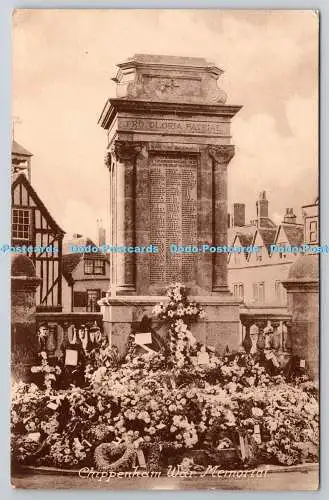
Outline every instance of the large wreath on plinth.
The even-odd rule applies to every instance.
[[[128,469],[130,465],[135,466],[137,461],[139,466],[150,471],[158,471],[160,464],[160,456],[163,449],[173,448],[175,446],[170,442],[161,442],[157,440],[152,443],[145,443],[142,439],[138,439],[134,442],[129,441],[125,443],[111,442],[113,443],[103,443],[97,446],[94,453],[95,464],[100,471],[113,471],[121,469]],[[144,451],[147,452],[147,460],[145,460]],[[121,455],[117,460],[112,460]]]
[[[132,462],[136,461],[137,454],[136,445],[130,442],[124,443],[119,443],[114,442],[110,443],[103,443],[96,447],[94,454],[95,463],[100,471],[116,470],[120,469],[125,468]],[[121,455],[119,458],[115,459],[120,453]]]

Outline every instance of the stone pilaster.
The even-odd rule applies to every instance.
[[[200,148],[200,166],[198,174],[198,243],[200,247],[205,244],[212,245],[213,237],[213,189],[212,185],[213,179],[213,158],[209,155],[208,146]],[[209,253],[204,253],[195,256],[198,260],[197,271],[197,284],[199,288],[196,292],[201,295],[211,295],[213,280],[213,255]]]
[[[136,158],[136,190],[135,203],[136,217],[135,221],[136,241],[138,246],[148,246],[150,243],[157,244],[157,242],[151,242],[150,239],[150,180],[148,158],[148,143],[140,143],[138,154]],[[138,295],[147,295],[149,292],[149,259],[153,257],[146,253],[135,255],[136,263],[136,267],[139,271],[136,275],[136,289]]]
[[[111,206],[113,214],[112,226],[112,244],[116,246],[125,246],[127,247],[136,245],[136,218],[137,214],[136,205],[136,187],[137,183],[136,170],[137,157],[142,152],[142,144],[125,141],[115,141],[114,145],[111,149],[112,160],[111,182],[112,186],[111,191]],[[132,294],[136,293],[136,254],[127,252],[123,253],[112,253],[113,270],[112,277],[112,282],[115,286],[116,294]]]
[[[109,198],[109,207],[110,215],[109,219],[108,238],[110,244],[114,244],[115,238],[115,231],[114,233],[115,225],[115,186],[115,167],[114,169],[115,161],[113,147],[107,150],[105,154],[104,161],[105,166],[108,168],[109,174],[109,184],[108,188]],[[115,258],[114,254],[109,254],[110,262],[110,279],[111,287],[108,291],[109,293],[114,290],[114,283],[116,282],[115,275]]]
[[[209,146],[208,152],[213,162],[213,246],[223,246],[227,245],[227,214],[228,210],[227,205],[227,168],[228,164],[234,155],[234,145],[221,145],[219,146]],[[213,283],[212,292],[228,292],[227,269],[227,253],[219,253],[215,252],[213,256]]]

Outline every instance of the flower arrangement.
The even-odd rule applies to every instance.
[[[43,384],[48,392],[52,387],[56,382],[57,378],[62,372],[61,369],[58,365],[54,366],[49,365],[46,352],[41,352],[41,364],[38,366],[31,366],[31,374],[44,374],[43,380]]]
[[[196,345],[196,339],[190,329],[192,323],[205,317],[205,312],[198,304],[189,300],[185,286],[180,283],[175,283],[166,289],[167,302],[156,305],[153,309],[153,314],[156,318],[165,322],[168,326],[169,346],[173,362],[178,368],[182,368],[184,365],[189,363],[190,352]]]
[[[179,379],[174,371],[152,369],[160,354],[145,354],[127,363],[123,363],[118,370],[99,368],[91,375],[89,387],[79,388],[73,387],[59,394],[57,390],[43,391],[35,386],[21,383],[14,387],[12,408],[13,448],[16,457],[22,464],[31,452],[30,433],[38,433],[48,439],[49,447],[45,455],[36,459],[35,463],[62,466],[80,466],[93,458],[91,452],[100,444],[106,442],[124,443],[127,439],[134,440],[141,439],[145,446],[160,443],[170,443],[172,448],[181,451],[198,448],[212,450],[228,448],[236,443],[237,431],[254,439],[255,426],[259,426],[261,438],[258,448],[264,459],[284,464],[298,463],[305,460],[316,460],[318,439],[318,405],[313,385],[304,386],[302,381],[287,384],[281,377],[267,377],[264,385],[265,373],[251,355],[240,354],[223,358],[217,369],[217,380],[215,384],[207,382],[207,369],[197,371],[189,384],[178,385]],[[254,377],[250,376],[250,369],[255,371]]]
[[[156,317],[168,323],[170,352],[135,352],[131,348],[123,359],[105,341],[89,354],[86,369],[87,386],[79,387],[71,386],[65,390],[58,390],[49,383],[44,390],[33,384],[18,383],[13,387],[11,412],[13,457],[20,463],[44,464],[62,467],[79,467],[96,462],[106,464],[117,451],[126,452],[128,443],[136,443],[146,452],[148,467],[155,469],[165,460],[164,449],[171,455],[177,453],[188,454],[198,450],[207,451],[210,462],[227,450],[238,449],[241,436],[247,439],[259,462],[273,462],[287,465],[317,460],[319,437],[318,421],[319,415],[317,388],[304,376],[287,381],[282,373],[270,373],[262,356],[242,351],[219,356],[210,349],[198,345],[191,331],[191,324],[204,313],[198,305],[188,300],[185,288],[178,284],[167,289],[168,303],[156,306],[154,312]],[[123,461],[118,462],[117,467],[127,467],[127,462],[134,454],[129,452]],[[207,353],[208,363],[196,363],[197,355]],[[107,447],[98,447],[105,443],[113,443]],[[191,463],[183,459],[184,467]]]

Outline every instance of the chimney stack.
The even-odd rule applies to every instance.
[[[234,203],[233,206],[233,226],[236,227],[241,227],[245,226],[245,204],[239,203]]]
[[[267,192],[264,191],[260,192],[258,201],[256,203],[256,210],[258,223],[258,227],[262,227],[262,219],[267,219],[268,217],[268,201],[266,197],[266,193]]]
[[[285,223],[290,223],[295,224],[296,222],[297,217],[296,216],[294,213],[293,208],[286,208],[286,212],[283,221]]]
[[[106,243],[106,231],[102,223],[102,219],[97,219],[98,229],[98,245],[101,246],[105,245]]]

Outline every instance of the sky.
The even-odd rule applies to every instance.
[[[15,10],[13,18],[12,112],[20,120],[15,126],[15,139],[32,153],[32,184],[57,222],[68,234],[79,233],[96,240],[98,219],[102,219],[105,226],[108,222],[108,173],[104,164],[106,141],[105,131],[96,123],[107,99],[116,95],[115,83],[110,80],[117,72],[116,64],[137,53],[162,54],[205,57],[224,70],[218,84],[228,95],[227,103],[244,106],[232,121],[232,141],[236,147],[236,154],[229,166],[229,206],[234,202],[246,203],[247,220],[255,217],[255,204],[259,192],[265,190],[268,198],[270,215],[276,223],[281,222],[286,207],[291,207],[301,217],[301,206],[313,202],[318,193],[318,16],[310,11],[144,10],[32,10]]]

